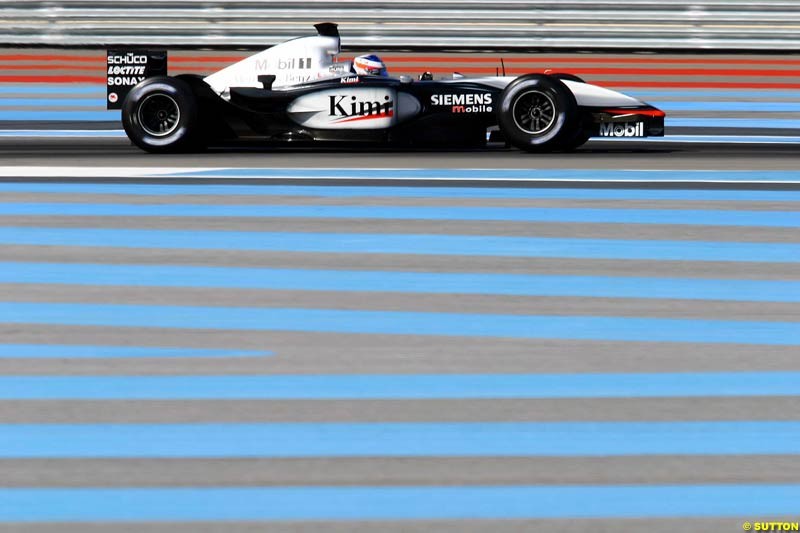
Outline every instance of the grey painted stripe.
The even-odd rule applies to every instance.
[[[337,197],[266,195],[225,195],[225,203],[233,205],[297,205],[318,204],[343,206],[360,205],[470,207],[520,207],[575,208],[639,209],[681,209],[766,211],[795,211],[798,207],[798,202],[760,201],[717,201],[643,200],[507,198],[405,197],[380,195],[380,189],[375,189],[375,196],[347,197]],[[2,199],[3,203],[31,203],[36,202],[59,203],[123,203],[137,205],[217,205],[220,200],[216,195],[183,194],[179,196],[169,195],[132,195],[79,193],[27,193],[3,192]]]
[[[374,254],[277,252],[227,250],[223,253],[200,250],[97,248],[88,247],[15,245],[0,247],[0,261],[63,262],[76,263],[123,264],[159,264],[322,269],[452,272],[488,272],[572,275],[642,276],[728,279],[800,280],[800,269],[793,263],[722,262],[584,259],[489,257],[462,256],[455,259],[450,256],[428,256],[393,254]]]
[[[84,100],[93,99],[99,104],[91,107],[95,110],[104,105],[105,89],[102,85],[96,85],[92,86],[84,85],[80,88],[85,88],[85,92],[75,93],[64,92],[60,93],[54,88],[54,92],[50,92],[42,94],[33,94],[24,92],[20,87],[31,86],[31,84],[14,84],[10,86],[4,84],[0,84],[5,89],[0,95],[0,104],[7,104],[7,100],[12,99],[24,99],[34,102],[40,101],[49,102],[50,99],[57,100]],[[8,65],[0,61],[0,67],[6,68]],[[670,101],[680,101],[676,98],[670,97]],[[101,73],[102,71],[102,62],[101,64]]]
[[[489,531],[496,533],[587,533],[640,533],[644,531],[651,533],[706,533],[710,531],[731,532],[741,531],[743,522],[754,517],[745,516],[738,518],[651,519],[535,520],[455,520],[390,522],[384,521],[354,522],[350,521],[336,522],[202,522],[182,523],[178,522],[160,523],[60,523],[38,524],[0,524],[0,533],[107,533],[111,530],[115,533],[370,533],[485,533]],[[781,517],[769,517],[776,520]]]
[[[0,359],[0,374],[17,375],[130,375],[287,373],[300,374],[347,374],[356,369],[361,373],[521,373],[618,372],[761,371],[800,370],[797,347],[699,344],[683,343],[680,350],[668,343],[604,342],[553,340],[523,340],[517,339],[367,335],[273,332],[238,332],[214,330],[161,330],[157,328],[114,328],[63,326],[18,325],[0,325],[0,338],[9,343],[106,344],[147,344],[169,346],[272,350],[276,356],[262,359],[229,359],[218,361],[196,359],[136,361],[110,360],[71,361]]]
[[[302,205],[267,204],[263,205],[240,205],[228,204],[220,197],[220,204],[212,206],[207,204],[155,204],[48,202],[20,203],[0,203],[0,214],[4,217],[30,217],[46,221],[48,217],[64,218],[81,217],[91,220],[95,218],[142,217],[174,221],[188,218],[213,219],[342,220],[426,221],[558,223],[651,225],[743,226],[779,228],[800,228],[800,221],[795,210],[779,212],[734,210],[723,211],[698,209],[680,210],[652,209],[544,208],[500,207],[332,205],[313,203]],[[783,179],[792,180],[794,176],[788,175]]]
[[[759,111],[757,108],[758,104],[754,102],[752,111],[709,111],[701,109],[695,110],[670,111],[667,106],[667,114],[670,119],[681,118],[730,118],[757,119],[762,121],[766,124],[773,120],[788,119],[796,119],[800,118],[800,113],[787,111],[786,112],[776,111]]]
[[[654,225],[632,224],[472,221],[433,221],[411,220],[271,218],[159,217],[31,216],[0,216],[0,226],[46,228],[80,228],[212,231],[339,233],[363,233],[366,227],[371,234],[479,235],[530,237],[534,233],[536,237],[557,238],[596,238],[605,239],[691,241],[800,243],[800,229],[790,228],[734,226]],[[676,212],[676,218],[680,218],[680,212]]]
[[[0,476],[4,487],[186,487],[329,485],[333,486],[384,485],[564,485],[674,484],[797,483],[800,479],[800,460],[795,456],[689,456],[574,457],[562,458],[517,457],[410,458],[320,458],[286,459],[261,458],[247,459],[30,459],[0,461]]]
[[[707,119],[728,118],[758,119],[766,124],[773,120],[780,124],[781,119],[786,120],[796,120],[800,117],[800,113],[793,111],[759,111],[757,108],[758,104],[753,104],[753,109],[748,111],[707,111],[702,109],[694,110],[674,110],[670,111],[668,106],[665,110],[670,120],[680,118],[705,118]],[[795,110],[797,107],[792,106]],[[788,103],[785,107],[789,107]],[[658,99],[654,101],[658,102]]]
[[[667,100],[671,102],[724,102],[728,101],[741,102],[750,102],[756,110],[759,103],[765,102],[765,97],[772,103],[795,103],[800,102],[800,97],[790,97],[792,93],[800,95],[798,91],[779,92],[775,95],[767,95],[740,91],[727,94],[722,90],[716,93],[711,90],[711,96],[701,91],[694,91],[690,89],[674,89],[672,93],[661,92],[657,89],[643,88],[639,89],[630,89],[624,92],[649,102],[658,102]]]
[[[483,421],[508,422],[565,421],[673,421],[800,420],[800,397],[713,397],[709,398],[636,398],[553,399],[419,400],[89,400],[0,400],[0,423],[60,423],[68,424],[101,423],[191,423],[334,422],[468,422]]]
[[[57,61],[46,61],[44,66],[37,70],[23,69],[15,69],[14,65],[25,65],[25,62],[9,62],[3,65],[3,71],[5,75],[40,76],[104,76],[105,67],[104,62],[101,57],[97,64],[99,68],[99,72],[88,70],[76,70],[67,62]],[[10,84],[13,85],[20,85],[19,81]],[[84,83],[84,86],[92,84]],[[81,63],[81,65],[88,65],[85,63]]]
[[[516,315],[589,316],[638,316],[642,317],[777,321],[800,321],[800,304],[794,303],[662,299],[514,296],[451,294],[274,290],[160,287],[128,287],[44,284],[0,284],[0,293],[5,302],[72,303],[94,303],[272,308],[293,307],[324,309],[445,312],[459,313],[467,309],[472,313]],[[646,286],[642,286],[643,296],[646,296]]]

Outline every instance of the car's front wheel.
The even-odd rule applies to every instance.
[[[530,152],[545,152],[565,149],[577,132],[579,119],[577,106],[573,93],[559,80],[545,75],[531,74],[514,79],[502,93],[498,110],[498,124],[506,139],[517,148]]]
[[[122,116],[123,126],[129,138],[138,146],[147,152],[158,153],[187,151],[197,148],[198,130],[198,112],[196,99],[191,89],[183,80],[167,77],[158,77],[145,80],[132,89],[123,103]]]

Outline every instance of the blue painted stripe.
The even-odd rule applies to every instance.
[[[712,397],[800,396],[800,372],[741,372],[733,373],[534,374],[414,375],[323,375],[222,376],[0,376],[0,400],[100,399],[139,400],[267,399],[272,400],[317,399],[481,399],[515,398],[528,399],[597,398]]]
[[[426,187],[380,186],[350,186],[240,185],[231,184],[215,185],[135,184],[53,183],[18,183],[0,182],[0,192],[29,192],[75,194],[106,194],[168,196],[177,195],[228,196],[235,195],[258,196],[316,196],[330,198],[386,197],[412,198],[416,197],[510,199],[649,200],[672,201],[737,201],[760,202],[800,202],[800,191],[693,190],[629,189],[606,189],[512,188]],[[795,175],[800,180],[800,171]]]
[[[539,316],[417,312],[363,311],[282,308],[254,308],[167,306],[37,303],[0,303],[0,323],[87,326],[241,330],[246,331],[285,331],[363,334],[413,335],[626,341],[649,342],[728,343],[764,345],[800,345],[800,326],[795,322],[773,322],[578,316]]]
[[[46,488],[0,489],[0,522],[116,522],[171,521],[238,521],[488,519],[599,518],[658,518],[788,516],[796,512],[800,494],[800,485],[784,484],[778,485],[758,484],[754,485],[620,486],[505,486],[449,487],[308,487],[304,486],[232,488],[92,488],[60,489]]]
[[[99,98],[101,102],[105,102],[106,92],[106,88],[101,85],[61,84],[46,83],[46,84],[0,85],[0,95],[5,94],[45,94],[49,95],[56,94],[85,95],[93,95],[93,97]]]
[[[99,110],[106,108],[105,98],[99,100],[95,98],[61,98],[48,95],[46,97],[38,98],[21,98],[17,97],[9,98],[0,98],[0,106],[10,107],[27,106],[37,106],[42,108],[55,107],[94,107]]]
[[[285,269],[175,266],[0,262],[0,283],[61,284],[106,286],[205,287],[244,289],[330,291],[454,294],[487,294],[491,295],[676,299],[777,302],[800,302],[800,281],[764,281],[756,280],[583,276],[465,273],[441,273]]]
[[[68,203],[0,203],[0,216],[31,216],[174,217],[255,217],[408,220],[436,220],[591,223],[685,225],[747,226],[773,227],[800,227],[800,212],[712,210],[627,209],[526,207],[368,206],[306,205],[235,205],[171,204],[167,205]]]
[[[42,111],[0,110],[0,121],[83,121],[87,122],[110,121],[117,121],[121,120],[121,116],[120,111],[64,111],[50,110]]]
[[[186,348],[163,347],[126,346],[81,345],[19,344],[0,344],[0,358],[47,359],[79,359],[134,358],[225,358],[269,356],[273,353],[266,351],[250,351],[227,349]]]
[[[796,129],[800,128],[800,120],[792,119],[770,118],[749,119],[741,118],[712,118],[708,117],[688,118],[683,118],[667,117],[665,120],[665,127],[718,127],[741,128],[775,128]]]
[[[800,422],[764,422],[760,421],[710,422],[619,422],[439,423],[292,423],[234,424],[0,424],[0,458],[173,457],[279,457],[412,456],[611,456],[663,454],[685,455],[752,454],[800,454]]]
[[[130,248],[282,251],[287,252],[440,255],[464,255],[502,257],[547,257],[593,259],[661,260],[750,262],[800,262],[800,244],[630,240],[612,239],[580,239],[486,236],[332,233],[285,233],[218,231],[145,230],[61,228],[0,227],[0,244],[12,245],[109,247]]]
[[[182,177],[272,177],[317,179],[330,177],[339,178],[398,179],[430,179],[434,178],[464,180],[474,179],[481,180],[566,180],[638,182],[678,181],[682,182],[709,181],[779,182],[800,180],[800,171],[736,171],[690,170],[675,171],[669,170],[593,170],[571,169],[349,169],[345,168],[339,169],[324,168],[311,170],[305,169],[226,168],[225,168],[202,171],[177,172],[169,176]]]
[[[127,134],[122,130],[0,130],[0,137],[7,138],[85,138],[125,138]]]
[[[652,143],[681,143],[704,144],[796,144],[800,143],[800,137],[786,136],[755,136],[733,135],[667,135],[663,137],[638,138],[635,142]],[[620,138],[593,138],[589,141],[616,142],[624,143],[632,141],[630,139]]]
[[[762,101],[758,102],[726,101],[659,101],[657,107],[665,112],[690,111],[725,112],[725,111],[736,112],[800,112],[800,102],[776,102]],[[762,120],[767,121],[771,117],[765,116]],[[800,98],[800,92],[796,95]]]

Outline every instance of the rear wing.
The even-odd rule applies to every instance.
[[[123,50],[108,50],[107,55],[107,109],[121,109],[123,100],[134,86],[148,78],[158,76],[166,76],[168,72],[168,56],[166,51],[137,50],[133,51]]]

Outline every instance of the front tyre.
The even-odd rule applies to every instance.
[[[167,77],[157,77],[145,80],[132,89],[123,103],[122,114],[123,127],[131,141],[143,150],[153,153],[163,153],[188,151],[197,148],[198,130],[198,111],[196,99],[190,87],[183,80]]]
[[[505,137],[513,146],[528,152],[547,152],[565,149],[577,132],[579,120],[577,104],[571,91],[559,80],[545,75],[533,74],[520,77],[511,82],[501,94],[498,112],[498,124]]]

